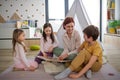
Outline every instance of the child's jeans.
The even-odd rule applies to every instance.
[[[43,53],[40,51],[38,55],[37,55],[35,59],[35,61],[39,64],[43,61],[45,61],[37,57],[38,56],[43,56]],[[44,52],[46,53],[48,57],[53,57],[53,53],[51,52],[52,53],[48,52]]]

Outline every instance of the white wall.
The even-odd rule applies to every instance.
[[[0,27],[1,25],[0,30],[0,49],[11,49],[12,47],[12,36],[14,29],[17,29],[12,26],[16,25],[13,23],[9,23],[1,24],[0,22]],[[35,37],[34,36],[34,34],[35,28],[31,27],[30,28],[22,29],[25,33],[25,36],[27,39]]]
[[[115,0],[115,20],[120,20],[120,0]]]
[[[9,21],[12,15],[16,12],[22,20],[28,20],[26,19],[34,20],[38,20],[39,22],[38,23],[38,27],[41,27],[45,22],[45,0],[0,0],[0,15],[7,21]]]
[[[104,41],[104,34],[107,33],[107,0],[102,0],[102,41]]]
[[[6,22],[5,23],[0,23],[0,49],[8,49],[10,48],[11,50],[12,46],[12,41],[11,43],[12,35],[13,31],[15,28],[15,22],[10,22],[13,21],[11,18],[15,12],[21,19],[22,20],[38,20],[38,27],[42,27],[45,22],[45,0],[0,0],[0,16],[2,16]],[[31,32],[34,33],[35,29],[35,28],[31,30],[31,28],[27,29],[24,29],[24,31],[26,34],[26,38],[33,37],[33,33],[32,35]],[[0,21],[2,22],[1,20],[3,19],[0,18]],[[5,38],[4,40],[2,39]],[[10,38],[11,38],[11,39],[7,39]],[[15,18],[14,20],[16,20]]]

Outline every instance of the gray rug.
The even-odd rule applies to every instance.
[[[4,72],[0,74],[0,80],[54,80],[53,76],[54,78],[54,75],[53,74],[47,73],[45,72],[43,64],[40,64],[38,69],[37,70],[33,72],[29,71],[12,71],[12,66],[11,66],[6,70]],[[108,64],[105,64],[103,65],[101,70],[99,72],[95,73],[93,73],[92,78],[90,80],[120,80],[120,73],[115,70],[112,66],[107,63]],[[89,80],[87,79],[85,78],[84,75],[82,77],[78,79],[74,79],[75,80]],[[74,80],[69,78],[68,78],[66,78],[64,79],[62,80]]]
[[[44,68],[46,73],[52,74],[56,74],[63,71],[65,69],[65,65],[64,67],[63,63],[51,62],[45,62],[47,61],[43,62]]]

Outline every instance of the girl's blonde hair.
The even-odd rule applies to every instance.
[[[15,48],[16,42],[17,42],[22,45],[26,53],[27,50],[25,45],[23,44],[21,44],[23,43],[18,40],[19,37],[24,31],[20,29],[15,29],[13,32],[12,45],[13,43],[13,54],[15,52]]]

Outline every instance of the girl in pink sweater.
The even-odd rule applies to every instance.
[[[15,29],[13,33],[13,37],[12,41],[13,45],[13,50],[14,64],[14,70],[25,70],[34,71],[38,66],[38,65],[35,61],[31,61],[27,60],[26,55],[26,50],[27,52],[25,44],[23,42],[25,39],[25,32],[24,34],[23,30],[19,29]]]
[[[49,23],[45,23],[43,27],[43,32],[42,36],[40,40],[40,43],[41,49],[38,55],[37,56],[51,57],[53,57],[53,49],[58,46],[58,41],[56,36],[54,35],[52,25]],[[36,56],[35,61],[39,64],[42,62],[40,61],[44,61],[43,60],[37,57]]]

